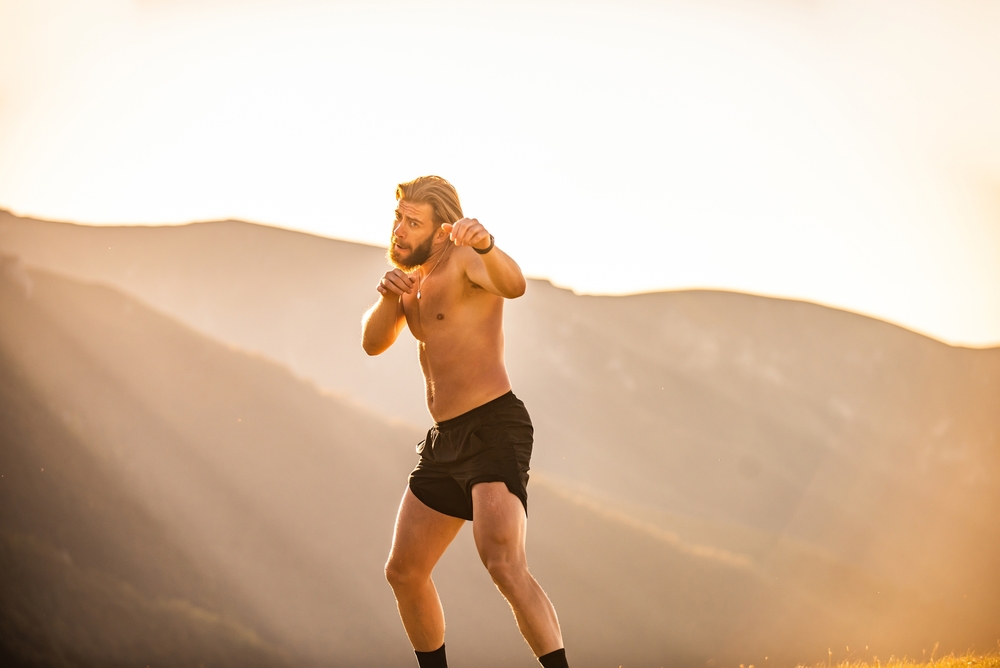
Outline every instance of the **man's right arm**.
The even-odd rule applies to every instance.
[[[412,291],[414,280],[398,269],[386,273],[377,287],[380,294],[379,300],[365,312],[362,321],[362,347],[368,355],[378,355],[388,349],[395,341],[405,322],[405,316],[402,308],[401,295]]]

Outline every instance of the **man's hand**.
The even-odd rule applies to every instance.
[[[411,293],[415,284],[415,280],[397,267],[386,273],[378,284],[377,289],[383,296],[395,295],[400,296],[405,293],[407,294]]]
[[[464,218],[452,224],[442,224],[441,229],[448,233],[451,239],[456,246],[471,246],[480,250],[484,250],[490,246],[490,234],[480,222],[476,219]]]

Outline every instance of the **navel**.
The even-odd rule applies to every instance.
[[[444,318],[444,314],[442,313],[438,313],[436,317],[438,321],[439,320],[443,320]]]

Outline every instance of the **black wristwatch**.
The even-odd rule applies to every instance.
[[[481,255],[484,255],[488,253],[493,249],[494,245],[494,236],[490,233],[490,242],[489,246],[485,249],[481,250],[477,248],[472,247],[475,252]]]

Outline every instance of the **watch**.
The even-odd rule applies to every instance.
[[[472,247],[475,252],[481,255],[484,255],[488,253],[493,249],[494,245],[494,236],[490,233],[490,242],[489,246],[485,249],[480,250],[479,248]]]

